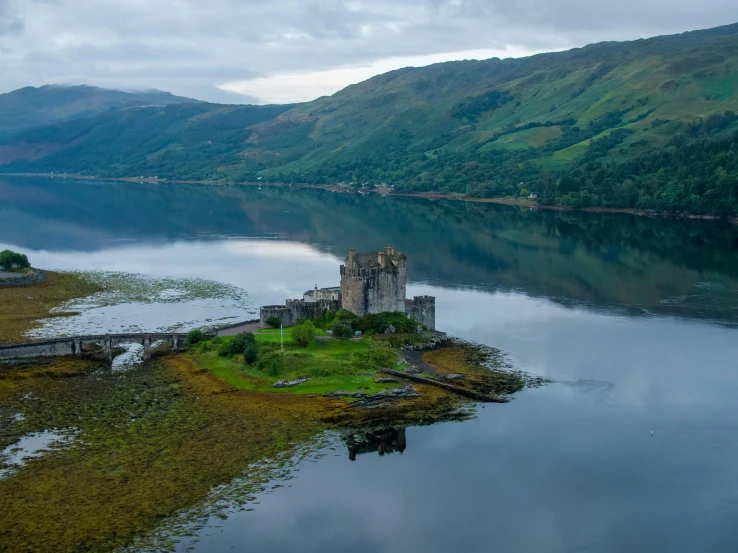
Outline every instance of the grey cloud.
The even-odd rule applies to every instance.
[[[13,12],[9,0],[0,0],[0,36],[17,34],[22,32],[24,28],[24,21]]]
[[[3,91],[31,84],[82,82],[104,86],[156,88],[213,101],[251,101],[216,88],[224,82],[278,74],[320,71],[346,65],[369,63],[384,58],[510,47],[539,51],[583,45],[594,41],[631,39],[738,22],[738,5],[732,0],[647,0],[435,0],[208,0],[133,0],[106,4],[95,0],[0,0],[0,35],[4,35],[0,70]]]

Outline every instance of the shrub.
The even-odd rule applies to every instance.
[[[360,319],[357,315],[350,311],[345,309],[340,309],[335,315],[334,322],[342,322],[347,324],[352,325]]]
[[[334,338],[343,339],[347,339],[353,337],[353,331],[352,327],[348,324],[341,322],[337,322],[333,324],[332,329]]]
[[[316,331],[314,323],[308,320],[301,323],[292,328],[292,338],[299,347],[307,347],[316,335]]]
[[[201,330],[195,329],[188,332],[186,341],[188,345],[193,345],[203,341],[204,340],[204,336]]]
[[[281,318],[275,315],[270,315],[265,321],[266,325],[272,328],[278,328],[281,326],[282,322]]]
[[[365,333],[373,332],[377,334],[382,334],[392,325],[397,333],[411,333],[415,332],[418,322],[398,312],[385,312],[383,313],[366,315],[355,322],[353,326],[355,330],[360,330]]]
[[[269,364],[269,375],[274,377],[278,376],[279,372],[279,361],[277,358],[273,358]]]
[[[247,364],[251,365],[255,363],[258,359],[259,353],[258,348],[255,342],[247,342],[243,351],[244,361]]]
[[[331,326],[337,313],[336,311],[328,311],[319,317],[313,320],[316,327],[324,330],[328,330]]]
[[[245,349],[248,344],[253,344],[255,347],[255,337],[252,333],[249,332],[245,333],[241,333],[236,335],[230,343],[227,348],[227,355],[241,354],[244,353]]]
[[[16,268],[29,268],[30,264],[26,255],[14,252],[6,249],[0,252],[0,268],[8,270]]]

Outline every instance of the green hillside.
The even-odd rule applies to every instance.
[[[48,85],[40,87],[26,87],[8,93],[0,94],[0,136],[7,136],[30,128],[73,119],[92,116],[127,107],[154,105],[163,105],[186,102],[196,102],[196,100],[175,96],[169,93],[156,90],[129,92],[117,90],[104,89],[90,86],[66,86]]]
[[[404,191],[462,192],[474,196],[520,195],[521,191],[538,192],[539,201],[577,206],[634,207],[731,215],[738,212],[738,118],[731,112],[738,111],[738,24],[713,29],[629,42],[596,44],[573,50],[518,59],[451,62],[389,72],[309,103],[292,106],[220,106],[205,104],[127,110],[24,132],[0,144],[0,161],[7,171],[78,171],[115,176],[154,174],[182,178],[311,182],[391,182]]]

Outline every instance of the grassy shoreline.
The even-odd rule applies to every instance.
[[[76,315],[76,312],[51,312],[56,308],[71,300],[86,297],[101,291],[102,287],[85,279],[82,275],[71,273],[63,273],[48,271],[48,281],[25,286],[0,288],[0,344],[27,341],[32,341],[24,334],[29,331],[42,325],[43,319]]]
[[[318,396],[237,389],[202,366],[188,353],[164,355],[145,365],[114,374],[88,360],[60,361],[58,367],[31,367],[0,373],[0,419],[0,449],[16,442],[22,436],[50,429],[74,429],[72,443],[29,460],[11,477],[0,481],[0,534],[8,551],[109,551],[158,534],[153,551],[169,550],[171,532],[177,533],[175,513],[190,512],[192,525],[223,510],[210,502],[212,489],[241,480],[245,483],[233,503],[243,509],[275,475],[289,473],[289,466],[280,462],[301,448],[310,450],[312,441],[327,429],[399,426],[459,418],[460,401],[433,387],[418,385],[421,397],[386,408],[369,410],[353,408],[342,400]],[[14,412],[23,414],[22,420],[12,420]],[[180,529],[188,535],[194,530]]]
[[[431,199],[441,199],[481,203],[490,203],[560,211],[578,211],[592,213],[621,213],[640,216],[708,220],[721,220],[720,216],[647,210],[632,208],[611,208],[601,207],[579,208],[562,205],[543,205],[534,200],[524,199],[513,199],[502,197],[478,198],[459,193],[438,194],[421,192],[384,192],[376,189],[366,192],[381,193],[391,196]],[[33,177],[73,179],[135,183],[139,182],[156,183],[193,184],[216,186],[236,185],[241,186],[264,186],[284,188],[308,188],[332,191],[346,191],[346,189],[336,185],[324,184],[295,183],[253,182],[218,181],[175,179],[162,179],[130,177],[102,177],[74,174],[68,174],[64,176],[55,175],[48,173],[0,173],[0,176],[19,177]],[[738,225],[738,217],[726,219],[731,223]]]
[[[0,451],[19,443],[20,438],[51,431],[68,437],[66,442],[28,460],[0,482],[0,533],[5,551],[113,551],[128,546],[149,551],[173,551],[175,536],[192,535],[212,516],[224,516],[229,507],[245,510],[270,481],[289,474],[293,457],[316,451],[324,430],[400,427],[469,418],[471,403],[434,386],[413,382],[417,395],[407,399],[394,399],[373,408],[352,406],[353,398],[324,397],[325,392],[340,390],[370,394],[405,384],[378,379],[377,366],[407,366],[400,345],[424,339],[415,335],[381,335],[336,339],[318,329],[305,348],[297,345],[286,328],[284,356],[278,331],[256,332],[260,361],[246,364],[241,353],[223,355],[236,336],[200,342],[179,353],[162,352],[150,362],[121,371],[111,371],[107,363],[90,358],[64,358],[41,364],[16,365],[0,369]],[[19,335],[61,302],[100,291],[77,274],[52,274],[47,284],[3,290],[26,311],[14,318],[11,311],[0,312],[0,323]],[[464,370],[469,376],[468,386],[490,385],[482,375],[482,359],[463,349],[450,356],[427,357],[436,376]],[[311,380],[291,388],[273,388],[275,381],[309,376]],[[230,489],[226,503],[214,490]],[[504,391],[514,391],[507,376]]]

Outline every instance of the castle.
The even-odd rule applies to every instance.
[[[345,264],[340,267],[340,287],[335,287],[309,290],[304,293],[302,299],[288,299],[284,306],[265,306],[260,308],[260,320],[262,328],[267,326],[266,320],[273,316],[279,318],[284,326],[290,326],[302,319],[313,319],[321,316],[328,311],[335,311],[342,308],[361,316],[386,312],[399,312],[413,318],[430,329],[435,330],[435,298],[430,296],[417,296],[412,299],[406,299],[406,258],[403,253],[397,252],[391,247],[386,247],[383,251],[356,253],[354,249],[349,249]]]

